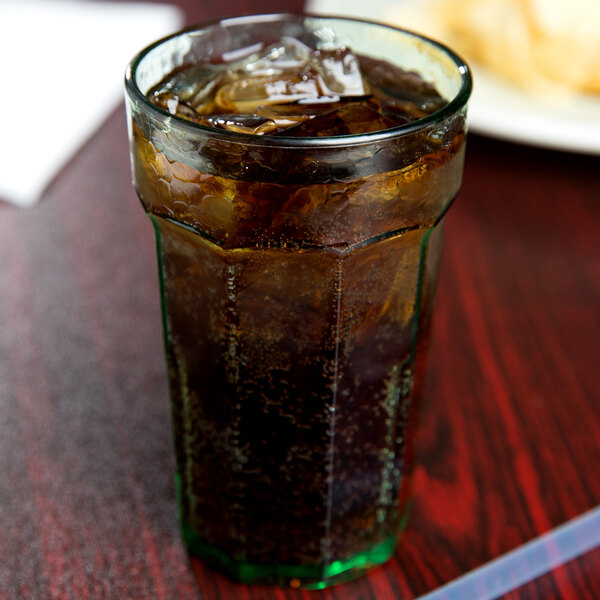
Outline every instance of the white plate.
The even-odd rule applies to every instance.
[[[511,85],[484,68],[471,63],[474,82],[473,94],[469,104],[469,126],[471,131],[496,138],[539,146],[582,153],[600,154],[600,96],[572,95],[557,97],[544,101]],[[306,10],[315,14],[343,15],[382,21],[388,18],[390,13],[390,2],[385,0],[308,0]]]

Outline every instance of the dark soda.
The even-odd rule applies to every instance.
[[[356,136],[407,126],[442,109],[446,102],[429,82],[382,60],[356,55],[345,46],[322,51],[286,36],[234,62],[218,55],[211,63],[183,64],[150,89],[146,97],[166,115],[194,124],[203,141],[177,133],[132,119],[132,153],[136,188],[156,230],[176,448],[178,491],[185,539],[191,550],[215,562],[241,580],[317,586],[341,573],[380,562],[391,554],[406,509],[415,408],[415,380],[421,370],[440,257],[443,217],[461,184],[464,116],[393,139],[362,143]],[[339,145],[311,146],[314,138],[341,136]]]

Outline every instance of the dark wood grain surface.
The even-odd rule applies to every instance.
[[[153,234],[131,185],[124,109],[120,106],[53,182],[38,205],[26,211],[0,202],[0,599],[106,599],[381,600],[418,597],[600,504],[600,182],[598,157],[544,150],[470,136],[462,193],[449,213],[420,436],[412,513],[393,560],[362,579],[317,593],[237,585],[187,556],[180,541],[172,476],[174,469]],[[595,549],[502,596],[506,600],[600,599],[600,550]],[[235,0],[225,5],[182,1],[189,22],[238,13],[271,11],[270,3]],[[276,9],[301,10],[299,0],[285,0]]]

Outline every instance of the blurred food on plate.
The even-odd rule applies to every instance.
[[[401,3],[389,8],[387,19],[391,23],[420,31],[452,46],[470,62],[484,67],[525,90],[543,93],[564,90],[600,94],[600,0],[423,0],[416,2]]]

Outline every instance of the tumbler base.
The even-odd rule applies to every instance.
[[[397,539],[395,535],[368,549],[344,560],[314,565],[282,565],[255,563],[234,559],[222,551],[201,539],[194,531],[184,525],[182,529],[184,541],[190,553],[201,558],[231,578],[242,583],[251,584],[273,585],[283,587],[313,590],[321,589],[352,580],[363,575],[368,571],[384,563],[392,556]]]

